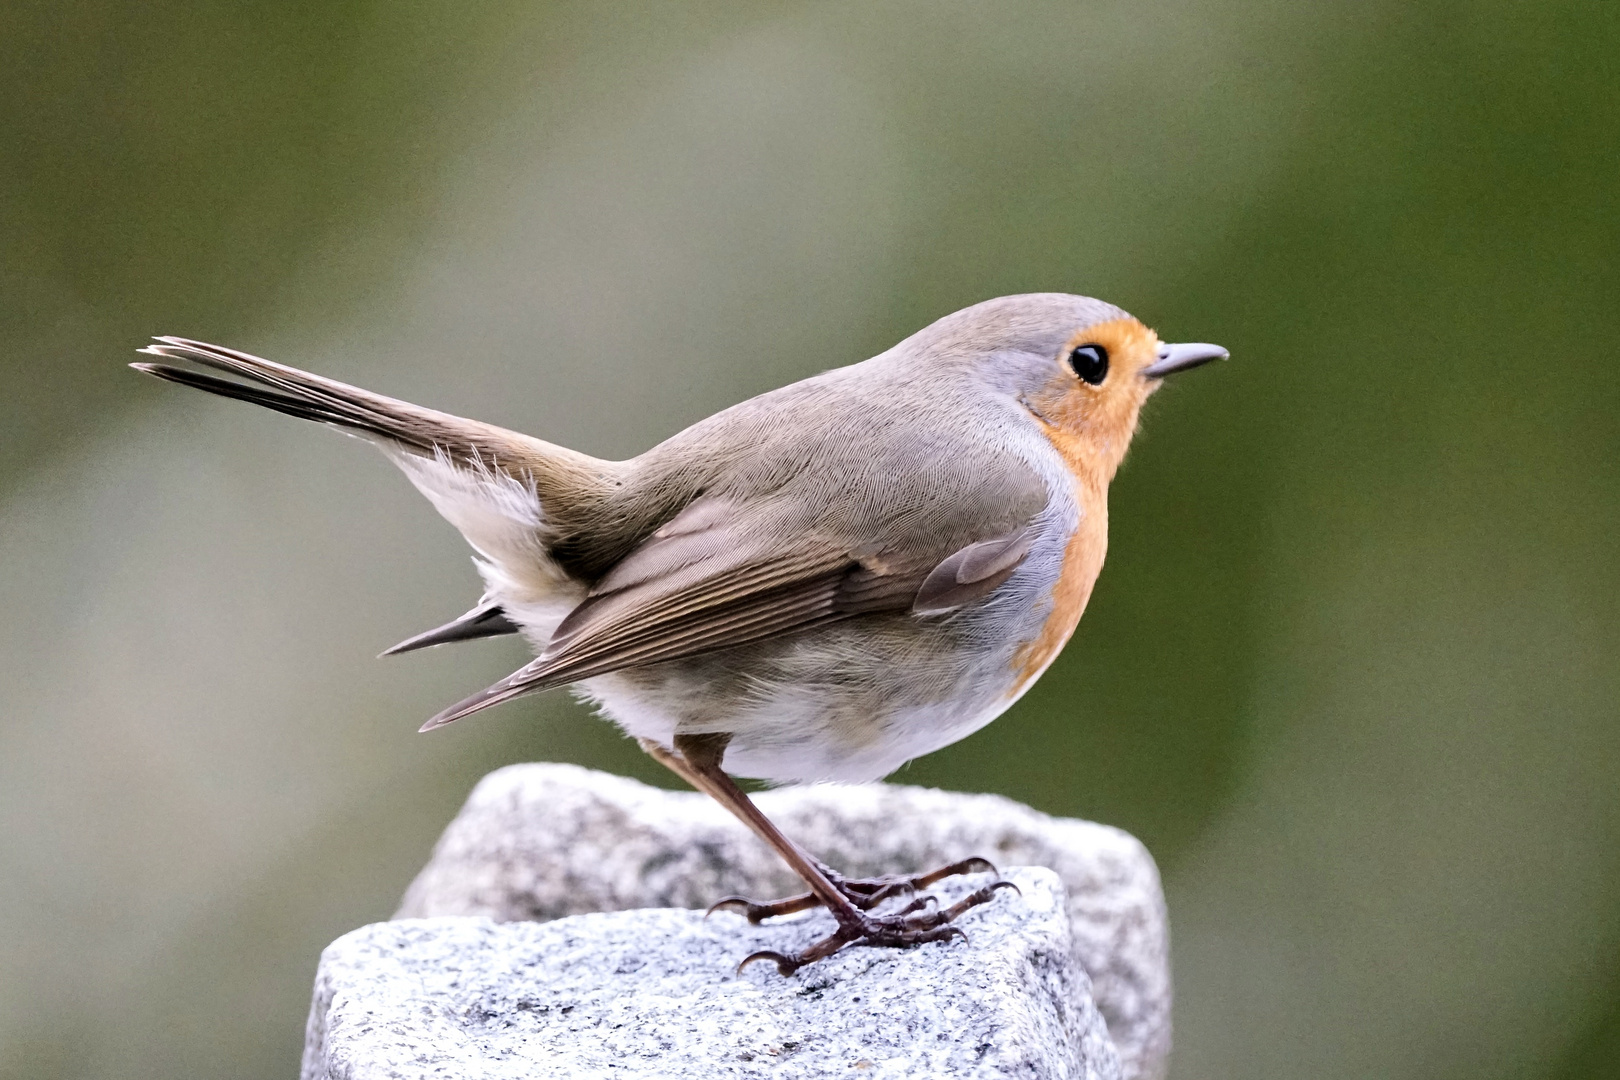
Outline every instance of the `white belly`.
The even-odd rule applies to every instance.
[[[1015,659],[1019,647],[1036,637],[1051,607],[1050,583],[1055,576],[1046,558],[1033,558],[982,607],[931,621],[903,614],[864,617],[783,638],[588,680],[575,688],[630,734],[669,746],[675,735],[725,731],[732,736],[722,765],[730,773],[779,783],[874,780],[889,774],[905,762],[959,740],[991,722],[1015,701],[1022,684]]]

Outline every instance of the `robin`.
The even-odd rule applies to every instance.
[[[835,932],[798,953],[756,952],[786,974],[849,945],[904,946],[961,935],[952,921],[1010,883],[996,881],[943,910],[923,896],[886,915],[877,910],[952,875],[994,870],[985,859],[967,859],[926,874],[848,880],[806,853],[761,814],[730,774],[778,783],[873,780],[983,727],[1013,704],[1054,660],[1077,626],[1105,557],[1108,486],[1126,452],[1143,404],[1167,376],[1228,355],[1214,344],[1166,344],[1127,312],[1094,298],[1032,293],[989,300],[940,319],[878,356],[775,390],[712,415],[629,461],[605,461],[519,433],[403,402],[224,347],[168,336],[141,351],[227,373],[233,378],[160,362],[132,366],[167,380],[334,426],[376,444],[472,545],[485,594],[461,617],[396,645],[387,653],[520,632],[538,653],[535,661],[426,721],[425,732],[522,695],[568,685],[635,737],[647,752],[739,817],[804,880],[809,892],[770,903],[729,896],[717,904],[756,921],[824,905],[836,920]]]

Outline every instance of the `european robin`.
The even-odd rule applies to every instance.
[[[1117,306],[1068,294],[1029,294],[989,300],[942,318],[876,357],[775,390],[712,415],[629,461],[607,461],[474,420],[437,412],[220,346],[167,336],[142,351],[226,372],[234,378],[158,362],[133,365],[157,377],[335,426],[376,444],[472,545],[486,592],[466,615],[395,646],[390,653],[499,634],[522,633],[538,653],[535,661],[427,721],[427,731],[524,694],[567,685],[599,708],[657,759],[735,813],[805,880],[809,893],[766,904],[732,896],[718,903],[755,920],[824,904],[838,923],[834,933],[797,954],[755,953],[787,973],[849,945],[902,946],[959,935],[951,921],[1007,883],[995,882],[943,911],[916,900],[893,915],[876,909],[950,875],[992,868],[971,858],[926,875],[847,880],[803,851],[761,814],[728,774],[785,782],[872,780],[983,727],[1013,704],[1054,660],[1077,626],[1105,557],[1108,486],[1125,454],[1143,404],[1166,376],[1228,355],[1213,344],[1169,344]]]

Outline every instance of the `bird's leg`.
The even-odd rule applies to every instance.
[[[648,740],[641,740],[643,748],[658,760],[727,808],[778,854],[810,887],[814,901],[804,907],[826,905],[837,919],[841,914],[851,918],[858,914],[853,904],[832,884],[821,865],[780,832],[758,809],[741,789],[718,767],[730,735],[724,734],[676,735],[674,753]]]
[[[962,913],[991,899],[997,889],[1017,887],[1006,881],[993,882],[946,909],[929,909],[930,898],[917,899],[896,915],[874,916],[867,911],[889,897],[906,894],[951,875],[991,867],[983,860],[966,860],[930,874],[850,882],[834,874],[781,833],[721,768],[729,734],[676,735],[673,751],[644,739],[640,743],[649,754],[725,806],[767,844],[806,882],[810,892],[768,906],[730,897],[715,907],[741,902],[752,920],[825,905],[837,924],[837,931],[794,956],[765,950],[745,957],[738,969],[756,960],[772,960],[785,976],[848,945],[903,947],[965,935],[950,923]]]
[[[679,775],[696,789],[708,794],[733,812],[766,843],[776,849],[779,842],[790,844],[824,876],[836,890],[858,908],[868,910],[891,898],[914,893],[948,877],[984,872],[995,873],[997,868],[988,860],[975,856],[923,874],[892,875],[863,879],[845,878],[783,836],[722,772],[726,785],[735,792],[735,796],[716,787],[712,780],[696,770],[683,756],[647,739],[639,739],[639,743],[645,752]],[[771,902],[760,902],[741,897],[727,897],[715,903],[709,911],[730,910],[745,915],[752,923],[821,906],[822,901],[816,892],[809,892]],[[749,813],[738,812],[731,801],[735,797],[747,801]],[[726,738],[722,736],[686,736],[679,739],[681,745],[689,740]],[[759,826],[762,821],[769,832]]]

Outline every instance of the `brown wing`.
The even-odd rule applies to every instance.
[[[764,527],[721,499],[694,502],[618,564],[560,625],[543,655],[511,676],[435,716],[422,728],[427,731],[514,697],[618,670],[682,658],[814,627],[865,613],[914,610],[917,614],[941,614],[987,594],[1009,578],[1028,551],[1034,532],[1028,528],[963,547],[943,560],[889,555],[879,548],[859,551],[813,531],[797,536]]]

